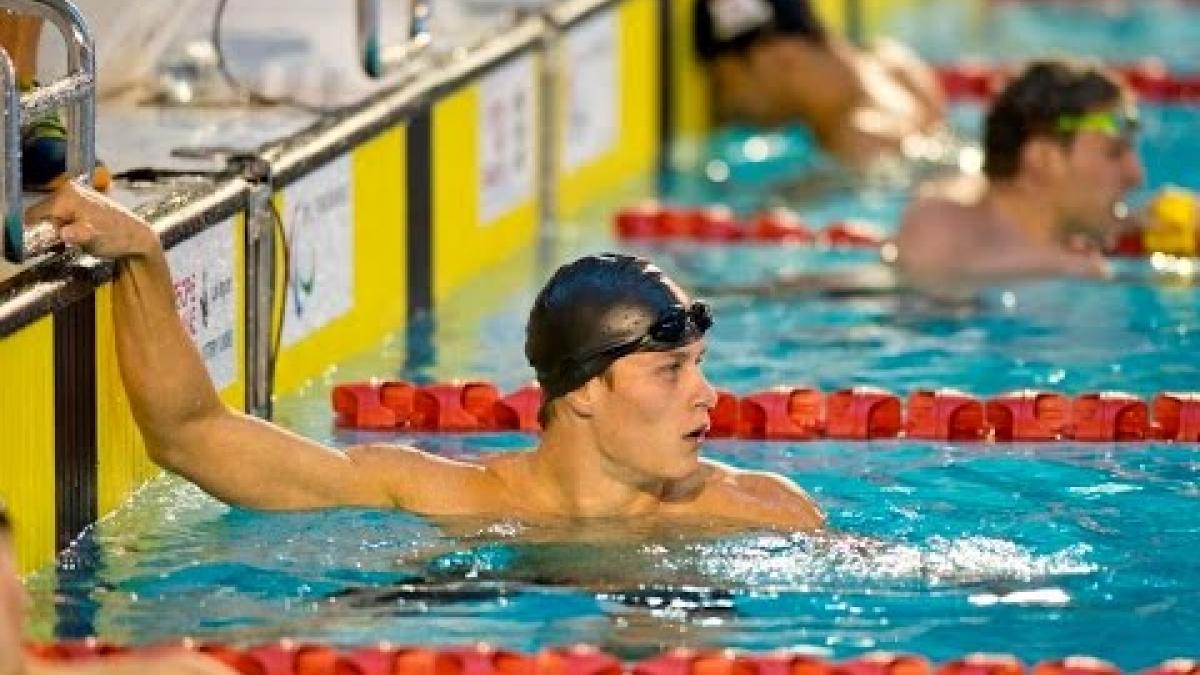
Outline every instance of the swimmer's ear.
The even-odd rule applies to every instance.
[[[576,415],[582,418],[590,418],[594,415],[595,399],[595,394],[594,389],[600,378],[593,378],[582,386],[566,394],[562,398],[564,403]]]
[[[1030,169],[1033,175],[1052,175],[1060,173],[1064,168],[1066,158],[1063,145],[1056,139],[1045,137],[1040,137],[1029,140],[1022,149],[1022,161],[1026,167]]]

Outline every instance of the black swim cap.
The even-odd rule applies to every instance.
[[[661,270],[643,258],[620,254],[601,254],[586,256],[559,268],[536,298],[527,323],[525,352],[548,401],[575,390],[604,371],[615,360],[636,351],[668,351],[698,340],[713,323],[707,305],[698,301],[688,307]]]

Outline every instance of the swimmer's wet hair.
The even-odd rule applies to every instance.
[[[1018,174],[1022,148],[1031,139],[1063,137],[1057,128],[1059,118],[1064,115],[1078,115],[1116,104],[1124,100],[1126,93],[1119,80],[1097,63],[1084,60],[1051,59],[1030,62],[1021,73],[1008,84],[992,104],[985,122],[984,145],[985,158],[983,170],[987,177],[995,179],[1012,178]]]
[[[10,533],[11,529],[11,523],[8,516],[6,507],[2,500],[0,502],[0,536]]]

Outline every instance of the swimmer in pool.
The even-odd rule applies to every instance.
[[[851,165],[864,166],[879,158],[901,154],[906,141],[943,133],[944,96],[930,68],[899,42],[882,40],[871,50],[861,50],[827,30],[808,0],[694,0],[694,44],[699,57],[710,66],[717,117],[722,121],[770,126],[800,122],[810,127],[821,147]]]
[[[1129,221],[1123,199],[1144,180],[1144,170],[1135,145],[1137,115],[1132,95],[1113,75],[1090,63],[1061,60],[1033,61],[1007,85],[989,109],[985,123],[983,175],[958,177],[922,185],[904,214],[897,238],[897,269],[906,283],[919,289],[942,289],[1040,277],[1108,278],[1111,273],[1101,251]]]
[[[22,627],[26,596],[17,573],[11,539],[11,527],[4,505],[0,502],[0,675],[227,675],[234,675],[234,671],[203,655],[187,652],[163,652],[153,656],[114,656],[91,662],[55,663],[27,654],[23,644]]]
[[[905,212],[894,244],[883,248],[884,266],[852,268],[836,274],[805,274],[783,277],[761,284],[726,290],[735,293],[781,293],[814,292],[838,295],[885,294],[910,291],[948,300],[974,298],[980,286],[1016,280],[1046,277],[1108,278],[1111,272],[1101,251],[1120,230],[1131,225],[1122,200],[1143,181],[1143,168],[1134,143],[1138,120],[1131,95],[1112,75],[1088,63],[1059,60],[1033,61],[1007,85],[986,113],[983,175],[966,175],[922,184]]]
[[[403,446],[367,444],[339,451],[226,407],[219,399],[198,352],[177,315],[170,274],[158,237],[146,222],[112,200],[86,188],[68,184],[30,211],[29,219],[54,219],[64,240],[92,254],[117,260],[113,310],[117,353],[125,389],[151,459],[228,503],[250,508],[290,510],[342,506],[397,508],[428,516],[511,516],[533,519],[656,516],[705,517],[741,520],[749,525],[795,530],[822,528],[825,516],[801,488],[777,474],[736,470],[699,457],[717,395],[700,370],[712,317],[706,304],[694,300],[647,260],[623,255],[590,255],[559,268],[538,295],[528,319],[526,353],[543,388],[545,402],[539,414],[545,430],[535,450],[497,455],[476,463],[455,461]]]

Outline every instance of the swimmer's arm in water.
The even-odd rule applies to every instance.
[[[399,506],[429,507],[428,499],[413,483],[436,458],[411,448],[353,448],[343,453],[231,409],[220,400],[199,353],[177,314],[169,267],[156,234],[146,222],[118,204],[90,190],[70,183],[30,211],[30,218],[49,217],[58,222],[62,239],[98,256],[117,260],[117,273],[113,288],[113,317],[120,370],[131,407],[153,461],[187,478],[226,503],[260,509],[300,509],[343,505],[391,507]]]

